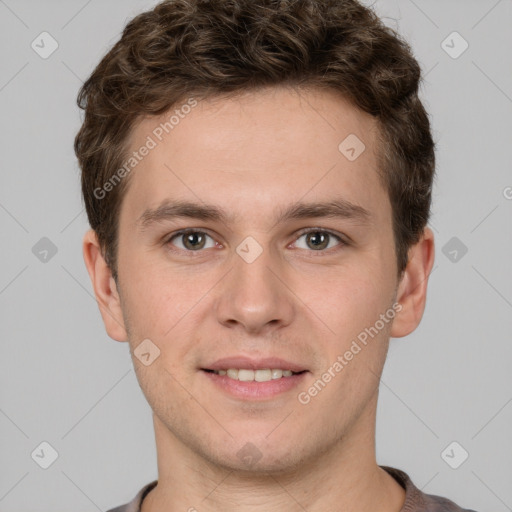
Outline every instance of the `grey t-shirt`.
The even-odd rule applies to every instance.
[[[380,466],[385,470],[405,489],[405,502],[400,512],[475,512],[475,511],[461,508],[448,499],[423,493],[414,485],[407,474],[400,470],[386,466]],[[106,512],[140,512],[142,503],[145,497],[157,484],[157,479],[143,487],[130,503],[112,509]]]

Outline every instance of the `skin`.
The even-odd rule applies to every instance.
[[[406,496],[400,485],[375,463],[375,422],[379,380],[387,353],[389,338],[406,336],[418,326],[424,311],[428,278],[434,262],[433,232],[426,228],[419,242],[410,249],[408,267],[398,280],[389,198],[378,177],[375,151],[377,132],[376,121],[331,91],[296,90],[284,87],[201,101],[140,163],[132,173],[119,216],[118,284],[103,259],[94,231],[86,232],[82,249],[108,335],[115,340],[129,342],[137,378],[153,412],[158,461],[159,483],[143,502],[142,512],[167,511],[370,511],[399,512]],[[235,399],[214,386],[200,369],[218,358],[236,355],[256,357],[276,356],[301,363],[309,370],[299,388],[262,401]],[[168,200],[203,202],[220,207],[237,217],[228,222],[183,218],[161,221],[142,230],[138,221],[143,212]],[[308,389],[348,349],[359,333],[370,327],[397,302],[402,310],[305,406],[298,401],[297,393]],[[276,223],[277,213],[293,202],[316,202],[342,198],[369,211],[369,220],[319,217]],[[357,134],[367,148],[355,161],[349,161],[337,148],[349,134]],[[145,118],[132,130],[131,148],[139,148],[162,119]],[[160,356],[146,367],[132,353],[147,337],[160,349]],[[235,250],[247,236],[252,236],[262,248],[260,257],[248,264]],[[307,228],[345,237],[347,245],[333,237],[320,250],[300,231]],[[186,228],[203,229],[204,245],[195,240],[192,251],[183,236],[168,240],[174,232]],[[255,446],[262,458],[251,463],[236,454],[247,442]]]

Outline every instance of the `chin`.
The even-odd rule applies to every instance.
[[[278,441],[278,446],[266,440],[259,443],[246,440],[243,441],[231,442],[230,445],[223,445],[223,449],[219,450],[214,453],[203,453],[203,457],[209,460],[210,462],[227,470],[236,472],[240,476],[246,475],[252,477],[259,475],[266,475],[275,474],[275,475],[292,473],[303,466],[305,459],[304,454],[298,453],[296,449],[297,443],[288,442],[285,446],[282,442]]]

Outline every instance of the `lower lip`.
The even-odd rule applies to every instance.
[[[203,374],[213,382],[217,386],[233,396],[244,399],[268,399],[296,388],[303,380],[308,372],[304,372],[299,374],[295,374],[289,377],[283,377],[264,382],[250,381],[241,381],[230,378],[225,375],[219,375],[215,373],[201,370]]]

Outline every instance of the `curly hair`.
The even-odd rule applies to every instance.
[[[375,118],[379,129],[378,156],[379,176],[390,198],[398,272],[400,276],[407,265],[409,248],[419,240],[430,214],[432,184],[435,170],[435,154],[428,116],[418,95],[421,71],[410,47],[395,30],[385,26],[373,10],[354,0],[167,0],[133,18],[126,26],[119,41],[106,54],[79,91],[76,104],[85,111],[83,123],[75,138],[74,147],[81,170],[82,194],[91,228],[95,230],[105,259],[117,281],[117,247],[119,210],[130,179],[125,179],[100,197],[96,191],[111,179],[126,159],[130,133],[137,120],[144,116],[159,116],[189,97],[200,99],[281,85],[337,90],[352,104]]]

